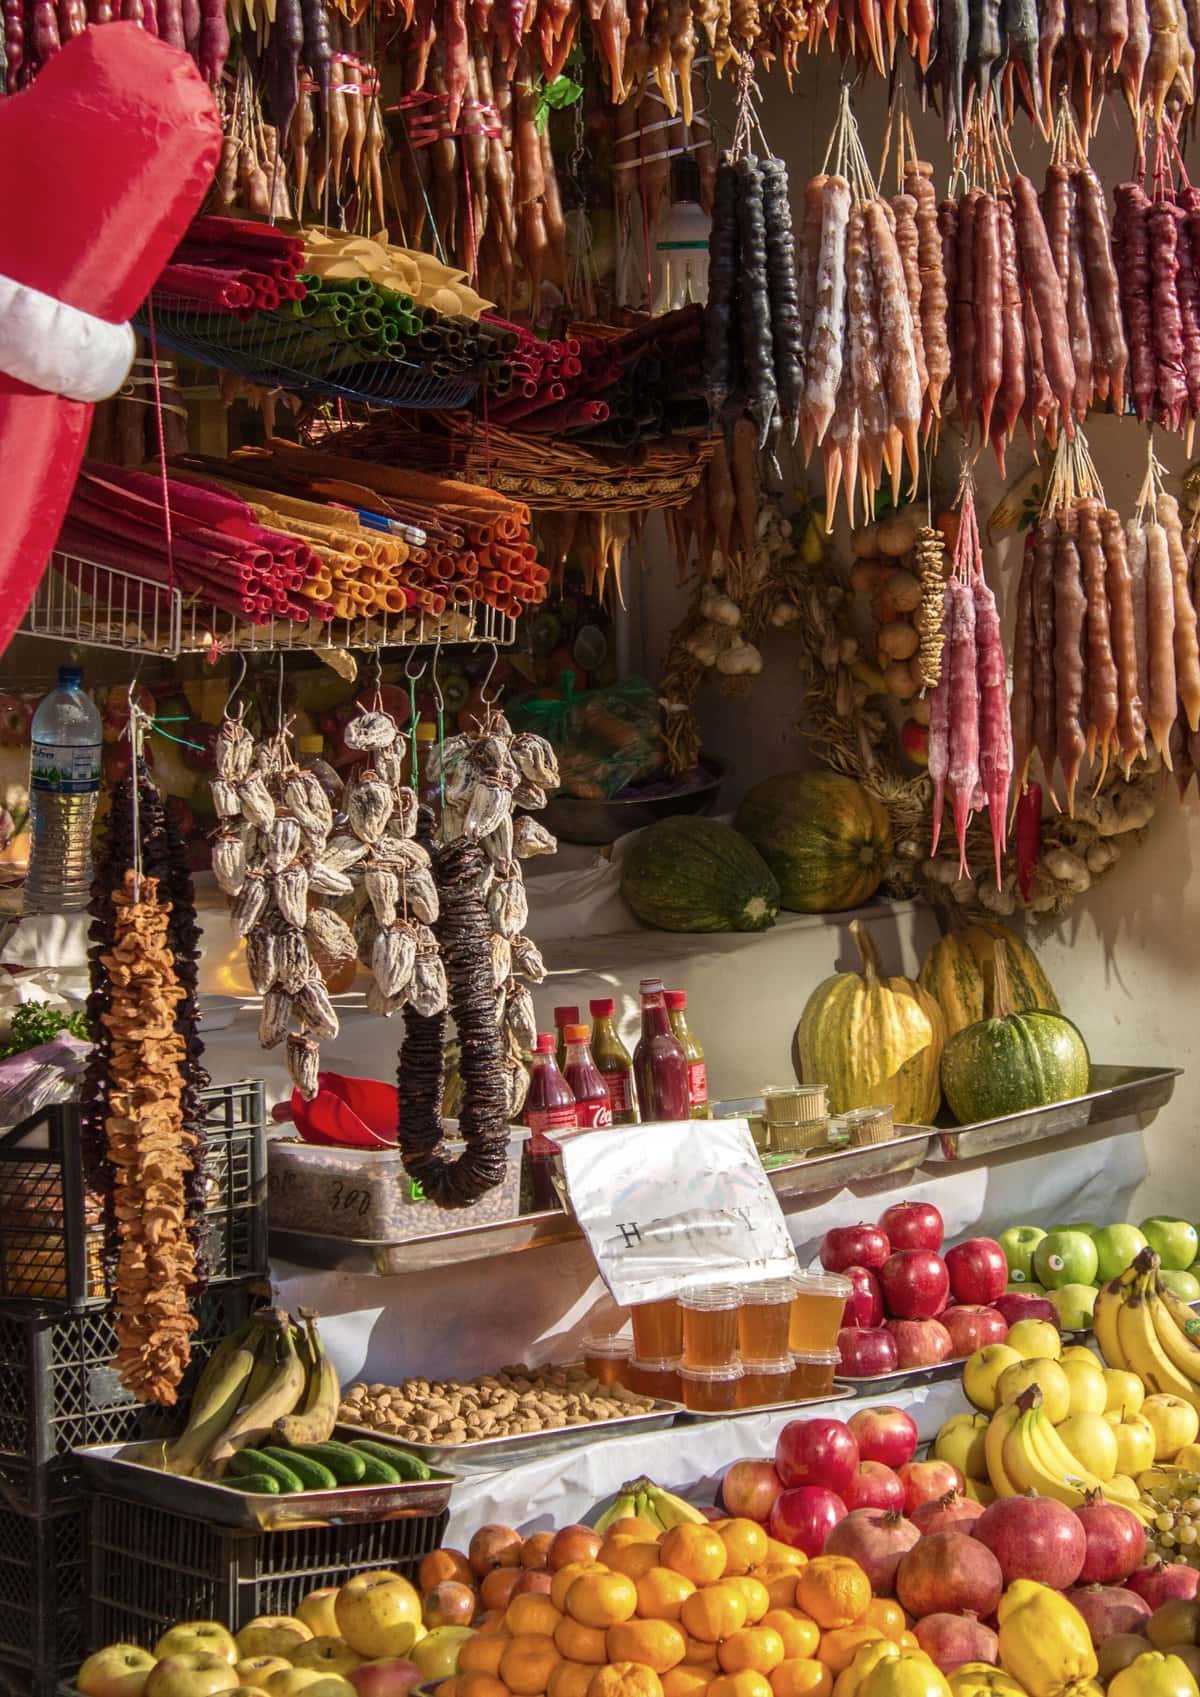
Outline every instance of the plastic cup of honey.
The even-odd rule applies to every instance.
[[[679,1303],[674,1297],[662,1300],[632,1305],[631,1312],[635,1355],[642,1359],[661,1359],[680,1356],[683,1350],[682,1319]]]
[[[823,1351],[797,1352],[793,1354],[792,1395],[793,1400],[811,1400],[827,1398],[833,1394],[835,1370],[840,1360],[840,1352],[836,1349]]]
[[[738,1313],[738,1348],[743,1363],[778,1360],[790,1350],[789,1331],[794,1287],[791,1278],[763,1282],[743,1288]]]
[[[800,1272],[793,1278],[788,1337],[788,1346],[794,1353],[835,1349],[845,1305],[852,1291],[851,1282],[840,1274]]]
[[[632,1355],[632,1344],[628,1338],[604,1335],[591,1335],[583,1338],[582,1349],[584,1365],[588,1373],[603,1386],[627,1383],[630,1359]]]
[[[642,1359],[634,1356],[628,1361],[627,1380],[628,1388],[637,1395],[679,1403],[681,1399],[680,1363],[678,1357]]]
[[[742,1408],[754,1408],[793,1400],[794,1364],[790,1353],[772,1361],[742,1362],[742,1373],[737,1389],[737,1407]]]
[[[742,1375],[742,1366],[735,1362],[727,1365],[706,1367],[681,1367],[679,1374],[684,1405],[690,1410],[697,1412],[719,1413],[733,1411],[738,1405],[738,1390]]]
[[[687,1367],[700,1368],[727,1366],[736,1360],[738,1352],[738,1325],[739,1293],[732,1287],[712,1287],[685,1293],[679,1300],[683,1318],[683,1358]]]

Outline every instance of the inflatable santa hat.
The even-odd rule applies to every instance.
[[[117,392],[132,365],[135,341],[128,320],[145,298],[204,198],[217,166],[222,134],[211,94],[187,54],[149,36],[134,22],[90,28],[58,52],[27,91],[0,101],[0,653],[12,636],[48,563],[84,452],[94,403]]]

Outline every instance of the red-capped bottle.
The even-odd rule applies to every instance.
[[[589,1008],[593,1021],[591,1050],[609,1095],[614,1125],[638,1124],[639,1114],[634,1081],[633,1059],[617,1032],[615,1021],[615,999],[603,998],[590,1001]]]
[[[543,1209],[558,1207],[558,1203],[551,1177],[552,1161],[561,1151],[553,1133],[574,1129],[578,1123],[575,1099],[570,1087],[559,1068],[555,1056],[555,1037],[552,1032],[538,1035],[531,1063],[530,1081],[523,1114],[524,1122],[530,1129],[529,1158],[535,1208]]]
[[[712,1112],[709,1105],[706,1063],[703,1049],[691,1028],[687,1016],[688,997],[686,991],[668,990],[664,994],[672,1031],[683,1047],[687,1059],[690,1118],[712,1118]]]
[[[572,1092],[576,1108],[576,1123],[581,1130],[613,1126],[613,1112],[608,1090],[591,1052],[589,1028],[584,1024],[566,1026],[567,1060],[563,1075]]]
[[[641,980],[642,1033],[633,1056],[640,1110],[644,1121],[674,1122],[690,1118],[687,1058],[683,1047],[671,1029],[662,979]]]

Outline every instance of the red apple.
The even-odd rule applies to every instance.
[[[405,1658],[386,1658],[364,1662],[344,1676],[354,1688],[359,1697],[408,1697],[408,1693],[421,1683],[424,1677],[417,1665]]]
[[[884,1318],[883,1297],[877,1274],[870,1269],[860,1266],[853,1266],[842,1269],[843,1276],[849,1279],[853,1288],[843,1311],[842,1324],[847,1327],[869,1328],[881,1325]]]
[[[1185,1564],[1170,1564],[1156,1561],[1134,1570],[1125,1583],[1127,1588],[1143,1598],[1154,1612],[1170,1600],[1195,1601],[1200,1580],[1200,1571]]]
[[[928,765],[930,728],[914,719],[908,719],[902,725],[900,735],[901,745],[906,755],[913,763],[923,767]]]
[[[1008,1280],[1007,1260],[1000,1244],[991,1238],[980,1237],[967,1240],[946,1251],[944,1256],[949,1276],[952,1294],[958,1303],[986,1306],[1004,1293]]]
[[[1145,1531],[1142,1523],[1132,1510],[1122,1504],[1105,1501],[1099,1492],[1091,1495],[1075,1512],[1085,1532],[1086,1552],[1077,1583],[1111,1585],[1123,1583],[1139,1568],[1145,1549]]]
[[[889,1207],[880,1218],[879,1226],[887,1235],[893,1250],[938,1250],[944,1240],[944,1221],[938,1209],[931,1204],[919,1202],[900,1202]]]
[[[827,1418],[792,1420],[781,1431],[776,1445],[775,1468],[784,1486],[789,1490],[802,1486],[815,1485],[837,1493],[853,1479],[860,1460],[857,1444],[847,1425],[839,1420]]]
[[[899,1251],[888,1257],[879,1272],[886,1310],[892,1317],[909,1320],[931,1319],[940,1314],[946,1306],[949,1294],[949,1279],[945,1263],[934,1251],[923,1249]]]
[[[944,1496],[951,1491],[964,1492],[965,1481],[960,1471],[951,1464],[938,1460],[910,1462],[899,1469],[899,1476],[905,1488],[905,1513],[910,1514],[921,1504]]]
[[[1003,1342],[1009,1329],[1008,1323],[996,1307],[951,1304],[937,1317],[951,1336],[953,1357],[964,1357],[989,1344]]]
[[[857,1441],[861,1460],[878,1462],[894,1471],[911,1462],[920,1439],[917,1425],[909,1413],[897,1407],[884,1405],[860,1409],[846,1423]]]
[[[1030,1318],[1048,1321],[1061,1331],[1061,1324],[1057,1308],[1046,1298],[1019,1292],[1007,1292],[995,1299],[992,1305],[1003,1317],[1010,1328],[1021,1320]]]
[[[895,1574],[901,1559],[919,1540],[920,1534],[915,1525],[893,1510],[861,1509],[849,1513],[835,1528],[826,1541],[825,1553],[845,1556],[857,1563],[868,1576],[875,1596],[891,1596],[894,1591]]]
[[[830,1229],[822,1241],[820,1252],[821,1262],[826,1271],[841,1272],[852,1266],[859,1266],[874,1270],[880,1268],[891,1252],[891,1246],[885,1232],[865,1221],[852,1226]]]
[[[945,1326],[937,1319],[920,1320],[889,1320],[886,1326],[896,1340],[899,1365],[903,1369],[916,1369],[936,1365],[948,1359],[954,1353],[951,1335]]]
[[[784,1491],[773,1508],[769,1524],[770,1535],[778,1541],[800,1550],[812,1559],[821,1554],[830,1533],[846,1515],[845,1505],[837,1494],[816,1485],[807,1485]]]
[[[998,1499],[986,1508],[972,1529],[974,1536],[991,1550],[1001,1565],[1006,1586],[1019,1579],[1028,1579],[1063,1592],[1077,1582],[1085,1560],[1087,1541],[1084,1528],[1072,1509],[1050,1497],[1018,1495]]]
[[[1119,1633],[1142,1633],[1153,1612],[1144,1598],[1124,1587],[1094,1585],[1076,1588],[1065,1592],[1066,1598],[1079,1611],[1087,1625],[1094,1647],[1099,1648],[1107,1638]]]
[[[721,1499],[727,1514],[737,1518],[745,1518],[765,1524],[784,1486],[773,1464],[766,1460],[745,1459],[734,1463],[725,1474],[721,1488]]]
[[[838,1348],[840,1352],[839,1373],[848,1378],[868,1377],[897,1370],[899,1365],[896,1341],[886,1327],[866,1328],[842,1328],[838,1335]]]
[[[874,1461],[862,1461],[855,1475],[840,1493],[848,1511],[868,1507],[903,1512],[905,1497],[904,1487],[898,1476],[891,1468]]]

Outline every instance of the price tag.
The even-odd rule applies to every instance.
[[[797,1260],[780,1207],[760,1160],[745,1118],[656,1124],[591,1132],[563,1143],[562,1166],[570,1201],[610,1292],[621,1306],[670,1298],[683,1290],[722,1284],[740,1285],[794,1274]]]

